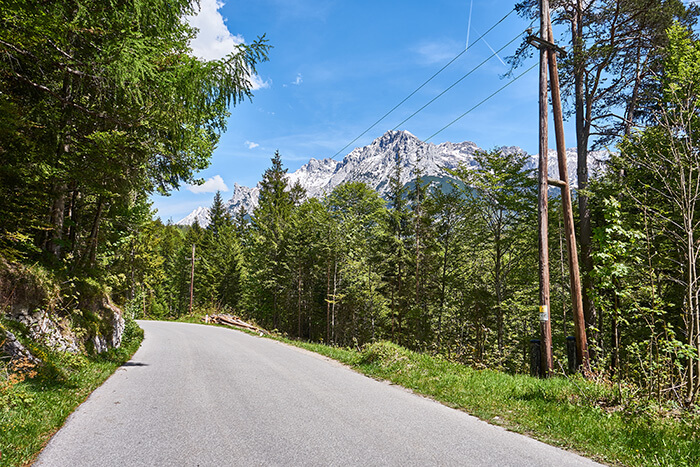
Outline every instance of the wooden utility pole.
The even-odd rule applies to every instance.
[[[193,299],[194,283],[195,261],[195,245],[193,242],[192,246],[191,269],[190,295],[189,314],[191,315],[193,311]]]
[[[552,370],[551,349],[551,328],[549,302],[549,265],[547,224],[548,220],[548,207],[547,203],[548,185],[553,185],[561,188],[565,229],[568,251],[573,318],[575,330],[577,361],[585,375],[590,372],[588,349],[582,300],[577,248],[574,227],[570,187],[568,174],[558,70],[556,58],[557,53],[565,54],[565,51],[555,45],[552,40],[553,37],[548,0],[540,0],[540,37],[529,35],[528,42],[540,50],[540,103],[539,180],[539,233],[540,255],[540,320],[541,342],[541,372],[544,377]],[[551,81],[553,114],[554,120],[560,179],[549,179],[547,172],[548,155],[547,78],[547,70]]]
[[[552,101],[560,180],[564,184],[561,188],[566,238],[567,240],[573,316],[576,340],[577,360],[584,374],[588,374],[590,370],[582,297],[577,248],[575,234],[571,196],[567,164],[566,150],[564,136],[563,119],[557,62],[554,50],[550,50],[548,54],[548,60],[552,89]],[[548,36],[552,38],[552,30],[551,21],[547,13],[547,25],[546,29]]]
[[[549,376],[553,368],[550,311],[550,287],[549,264],[548,231],[548,95],[547,61],[548,51],[546,47],[540,47],[539,102],[539,161],[538,178],[539,182],[538,197],[539,251],[539,292],[540,352],[540,376]],[[540,26],[543,41],[549,41],[547,26],[549,14],[548,0],[540,0],[541,5]]]

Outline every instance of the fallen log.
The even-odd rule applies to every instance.
[[[265,334],[269,334],[269,332],[265,330],[252,325],[246,322],[235,316],[222,314],[218,314],[205,317],[205,322],[209,322],[231,326],[249,330],[258,333]]]

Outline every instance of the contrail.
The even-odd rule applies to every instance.
[[[494,54],[504,66],[508,66],[504,61],[484,38],[482,38],[482,40]],[[475,33],[479,34],[479,33],[475,28]]]
[[[473,4],[473,0],[471,0],[469,13],[468,26],[466,43],[466,47],[464,48],[468,49],[469,45],[470,30],[471,26],[472,12]]]

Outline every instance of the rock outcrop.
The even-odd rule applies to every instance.
[[[23,346],[11,331],[4,329],[0,329],[0,353],[5,355],[10,358],[10,362],[21,360],[26,360],[34,364],[38,364],[42,362],[39,359],[32,355],[30,351]]]
[[[60,288],[56,280],[45,270],[39,267],[31,267],[18,263],[10,263],[0,258],[0,312],[5,319],[16,323],[24,336],[41,345],[62,352],[78,353],[88,348],[99,354],[110,348],[120,346],[125,325],[121,310],[113,304],[105,293],[94,287],[86,287],[88,292],[81,294],[81,300],[74,306],[66,306],[63,302]],[[18,355],[22,358],[34,359],[31,352],[20,343],[12,332],[3,328],[4,337],[0,336],[1,352],[14,358]]]

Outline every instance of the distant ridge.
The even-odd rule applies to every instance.
[[[423,176],[440,177],[449,176],[443,168],[456,168],[461,162],[472,168],[475,164],[473,154],[480,149],[475,143],[469,141],[460,143],[445,142],[440,144],[428,143],[422,141],[407,131],[389,131],[368,145],[353,150],[341,161],[330,159],[312,159],[287,177],[291,185],[298,181],[306,190],[308,197],[323,197],[340,184],[350,181],[358,181],[363,182],[383,196],[387,194],[389,187],[388,181],[395,169],[395,158],[397,153],[402,155],[401,183],[405,184],[413,180],[415,167],[419,167]],[[260,185],[251,188],[234,184],[233,195],[225,206],[232,215],[243,207],[250,214],[257,205]],[[191,225],[196,219],[202,227],[209,223],[208,208],[199,207],[185,218],[176,223],[180,225]],[[576,174],[576,149],[568,149],[567,154],[569,177],[575,187],[577,183]],[[550,177],[558,177],[558,169],[555,151],[551,150],[549,154],[549,169]],[[592,152],[589,167],[593,175],[598,165],[597,158],[605,158],[606,152]],[[514,146],[497,148],[505,153],[524,152],[521,148]],[[537,162],[537,155],[531,155],[530,167],[535,169]]]

